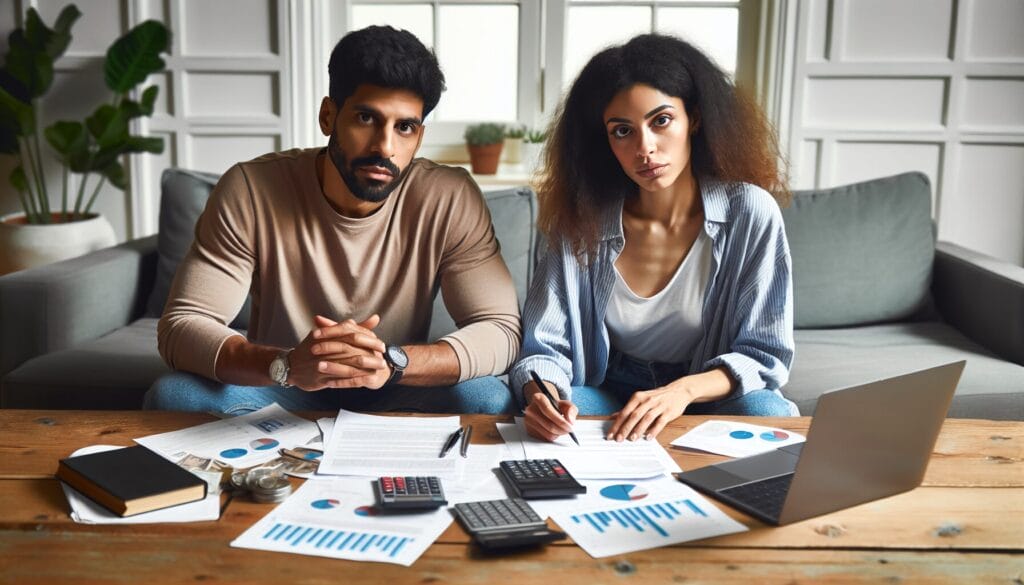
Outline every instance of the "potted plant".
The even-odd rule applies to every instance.
[[[527,172],[532,173],[539,167],[543,150],[544,142],[546,138],[546,132],[542,130],[530,129],[524,135],[524,141],[522,147],[522,163]]]
[[[482,123],[478,124],[472,124],[467,127],[464,134],[471,161],[472,170],[473,174],[496,174],[505,136],[505,129],[503,125],[494,123]]]
[[[104,81],[112,93],[110,101],[98,105],[94,112],[82,121],[60,120],[40,130],[39,102],[53,84],[55,62],[62,56],[72,40],[71,27],[82,14],[74,4],[63,8],[51,29],[43,23],[36,9],[28,8],[24,27],[13,30],[9,38],[9,49],[0,72],[0,154],[13,155],[16,165],[7,180],[18,194],[23,212],[0,217],[0,274],[71,257],[116,243],[110,222],[90,210],[105,182],[121,190],[128,189],[128,175],[123,162],[125,154],[163,152],[163,139],[133,135],[130,131],[131,120],[152,114],[159,88],[153,85],[140,92],[139,102],[132,99],[133,90],[150,75],[165,68],[160,54],[169,50],[170,34],[164,24],[150,20],[135,26],[108,48],[103,69]],[[60,208],[51,205],[41,145],[41,133],[61,166]],[[72,200],[69,186],[71,174],[77,175],[77,186]]]
[[[506,129],[505,134],[503,153],[503,161],[511,164],[518,164],[521,160],[521,146],[527,130],[525,126],[520,125],[516,126],[511,126]]]

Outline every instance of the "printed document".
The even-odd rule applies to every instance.
[[[439,453],[450,435],[460,427],[460,417],[415,417],[370,415],[340,410],[329,439],[325,438],[324,453],[318,473],[329,475],[352,475],[373,477],[403,475],[434,476],[453,481],[458,479],[462,466],[457,443],[445,457],[439,459]]]
[[[587,494],[568,500],[540,504],[530,503],[540,514],[548,514],[582,548],[593,557],[599,558],[654,548],[682,542],[745,531],[746,527],[725,514],[692,489],[671,478],[663,477],[654,480],[636,481],[586,481]]]
[[[396,515],[377,515],[371,481],[367,479],[347,478],[325,478],[307,481],[286,500],[230,544],[235,547],[302,554],[352,560],[383,562],[409,566],[440,536],[453,520],[447,508],[420,513]]]
[[[527,459],[559,459],[576,479],[649,478],[682,470],[656,440],[623,441],[619,442],[604,439],[611,422],[600,420],[577,420],[573,429],[581,444],[577,446],[568,435],[560,437],[553,443],[527,435],[523,418],[516,418],[518,437],[523,447]],[[510,437],[505,437],[506,441],[510,441]]]
[[[786,446],[804,441],[805,437],[792,431],[732,421],[710,420],[699,425],[670,443],[674,446],[700,450],[732,457],[744,457],[771,451]]]
[[[278,458],[280,448],[291,448],[303,446],[320,433],[316,423],[294,415],[275,403],[257,411],[236,417],[228,418],[180,430],[135,439],[136,443],[143,445],[170,460],[176,462],[189,455],[212,459],[222,466],[228,466],[239,469],[254,466]]]

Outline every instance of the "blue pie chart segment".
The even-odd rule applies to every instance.
[[[616,484],[601,489],[600,492],[602,496],[612,500],[627,501],[639,500],[645,498],[649,495],[647,491],[640,487],[634,484]]]
[[[220,452],[220,456],[227,459],[232,459],[241,457],[247,454],[247,450],[242,448],[234,448],[230,449],[227,449]]]
[[[773,431],[767,431],[761,434],[760,437],[763,440],[771,442],[775,442],[784,441],[789,438],[789,434],[783,431],[775,430]]]
[[[737,439],[749,439],[755,436],[751,432],[744,430],[737,430],[730,433],[730,437]]]

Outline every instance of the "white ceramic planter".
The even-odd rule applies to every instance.
[[[502,154],[502,161],[511,164],[518,164],[521,160],[521,146],[523,142],[522,138],[505,138],[504,142],[504,146]]]
[[[22,216],[22,212],[0,216],[0,274],[3,274],[75,257],[99,249],[111,246],[116,243],[116,236],[110,223],[100,214],[81,221],[36,225],[7,222]]]
[[[544,143],[528,143],[524,142],[521,147],[522,166],[528,174],[534,173],[539,166]]]

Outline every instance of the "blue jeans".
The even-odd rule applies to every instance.
[[[163,376],[157,380],[145,395],[143,409],[216,412],[232,415],[243,414],[257,410],[275,402],[287,410],[327,410],[336,411],[340,409],[369,412],[407,412],[473,414],[511,414],[515,411],[513,397],[507,386],[495,377],[476,378],[447,387],[423,387],[397,386],[380,390],[356,389],[326,389],[315,391],[305,391],[299,388],[274,386],[259,387],[224,384],[187,372],[177,372]]]
[[[674,364],[637,360],[612,348],[605,380],[600,387],[576,386],[572,387],[572,399],[582,415],[609,415],[620,410],[635,392],[661,387],[688,374],[687,364]],[[717,401],[692,403],[686,409],[686,414],[707,414],[753,416],[795,416],[799,414],[796,405],[782,396],[780,392],[768,389],[760,389],[741,394],[733,393]]]

